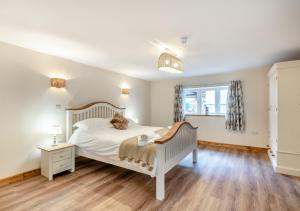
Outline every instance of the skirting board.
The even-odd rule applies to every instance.
[[[296,168],[287,167],[285,166],[277,165],[277,161],[271,154],[269,150],[268,152],[269,158],[271,162],[271,164],[275,172],[278,173],[286,175],[300,177],[300,169]],[[299,153],[287,152],[282,152],[278,151],[277,154],[278,155],[279,155],[283,153],[284,154],[299,155]]]
[[[37,176],[41,174],[41,170],[39,169],[36,169],[22,173],[9,177],[2,179],[0,179],[0,187],[1,187],[18,182],[31,178],[35,176]]]
[[[211,141],[199,140],[198,141],[198,145],[209,146],[215,146],[227,148],[231,148],[243,150],[254,151],[263,152],[267,153],[268,149],[268,148],[255,147],[251,146],[247,146],[231,144],[221,143]]]
[[[275,170],[277,173],[286,174],[284,175],[289,175],[293,176],[300,177],[300,169],[285,167],[281,166],[277,166],[276,168],[275,166]]]

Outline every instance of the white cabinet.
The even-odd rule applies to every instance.
[[[40,147],[42,155],[41,156],[41,174],[51,180],[53,179],[53,175],[64,171],[69,170],[72,172],[76,171],[75,170],[75,146],[71,144],[63,143],[56,146],[54,146]]]
[[[270,145],[269,156],[276,172],[293,175],[300,176],[300,60],[296,61],[284,62],[274,64],[268,74],[269,80],[269,147]]]
[[[277,112],[278,114],[278,110],[277,91],[277,83],[278,79],[276,70],[269,73],[269,141],[271,160],[276,163],[277,147],[278,131],[277,127],[278,117]]]

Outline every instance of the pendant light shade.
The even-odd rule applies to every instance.
[[[178,74],[179,73],[183,73],[183,62],[178,58],[168,53],[165,52],[161,54],[158,61],[158,68],[160,71],[164,71],[166,72]]]

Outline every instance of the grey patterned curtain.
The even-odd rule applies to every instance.
[[[226,115],[226,129],[228,130],[235,131],[239,131],[243,132],[245,129],[245,123],[244,108],[243,97],[242,82],[239,80],[235,81],[231,81],[231,83],[228,92],[227,112]]]
[[[174,122],[179,122],[184,120],[183,110],[182,108],[183,104],[182,106],[183,98],[183,86],[181,85],[176,85],[175,88],[175,93],[174,110]]]

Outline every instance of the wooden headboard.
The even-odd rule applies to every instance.
[[[125,114],[125,108],[121,108],[114,105],[110,103],[99,101],[101,102],[96,102],[90,103],[81,107],[75,108],[70,108],[66,109],[67,113],[66,122],[66,135],[67,141],[69,140],[73,132],[73,126],[76,122],[91,118],[111,118],[116,114],[114,113],[119,113],[123,115]]]

